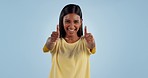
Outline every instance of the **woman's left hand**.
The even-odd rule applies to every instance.
[[[93,49],[95,46],[95,42],[92,34],[87,32],[87,27],[85,25],[84,32],[84,37],[87,43],[87,45],[89,49]]]

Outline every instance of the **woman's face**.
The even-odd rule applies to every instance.
[[[64,16],[63,21],[64,27],[66,34],[66,36],[76,36],[79,29],[81,27],[82,21],[79,15],[78,15],[74,13],[70,13],[72,14],[68,14]]]

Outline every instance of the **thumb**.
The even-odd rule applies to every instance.
[[[85,26],[84,30],[84,34],[86,37],[87,31],[87,26]]]
[[[60,35],[59,24],[58,26],[57,24],[57,28],[56,31],[58,34],[59,37]]]

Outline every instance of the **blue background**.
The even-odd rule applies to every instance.
[[[91,63],[91,78],[148,78],[148,0],[92,0],[88,1],[84,0],[52,0],[54,1],[48,0],[0,0],[0,78],[48,78],[51,66],[51,54],[49,53],[46,54],[41,51],[48,37],[50,36],[51,32],[56,30],[56,26],[58,22],[59,15],[62,8],[69,3],[74,3],[79,4],[83,12],[83,20],[84,26],[86,25],[88,29],[88,32],[90,32],[94,35],[96,42],[97,50],[96,54],[92,55],[90,59]]]

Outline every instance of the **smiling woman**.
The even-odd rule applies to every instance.
[[[77,35],[77,33],[80,27],[83,27],[81,26],[82,22],[82,19],[81,21],[80,16],[74,13],[72,14],[67,14],[66,17],[65,15],[63,20],[64,28],[64,29],[67,35],[65,37],[66,41],[70,43],[73,43],[73,40],[74,42],[78,40],[79,38]],[[74,40],[74,39],[75,39],[76,40]]]
[[[84,32],[85,32],[83,37],[82,17],[82,13],[81,10],[79,6],[74,4],[68,4],[70,5],[66,5],[61,12],[59,20],[59,25],[57,25],[57,27],[56,31],[53,31],[51,35],[51,37],[49,37],[44,47],[43,46],[43,51],[46,52],[50,51],[50,52],[52,55],[52,65],[49,78],[90,78],[90,60],[89,62],[90,55],[95,53],[95,42],[92,34],[87,32],[87,28],[85,26]]]

